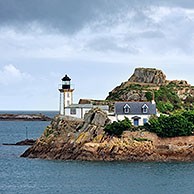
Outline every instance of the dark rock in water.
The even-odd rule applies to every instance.
[[[0,114],[0,121],[13,121],[11,120],[20,121],[51,121],[51,118],[48,117],[44,115],[40,114]]]
[[[10,145],[19,146],[23,146],[27,145],[31,146],[35,144],[36,140],[31,139],[27,139],[22,141],[15,143],[17,144],[8,144],[4,143],[3,145]]]

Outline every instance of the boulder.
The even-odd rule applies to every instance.
[[[110,123],[110,122],[109,118],[108,118],[106,113],[102,112],[99,108],[96,108],[92,110],[85,114],[84,118],[85,122],[85,123],[92,124],[98,126],[103,127],[109,123]]]

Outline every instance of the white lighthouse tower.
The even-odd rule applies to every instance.
[[[59,89],[60,93],[60,98],[59,111],[61,115],[64,115],[65,112],[64,111],[65,107],[67,107],[72,104],[73,104],[73,93],[74,89],[71,88],[71,80],[66,74],[62,79],[62,87]]]

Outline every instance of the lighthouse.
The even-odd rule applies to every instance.
[[[72,103],[73,105],[73,93],[74,89],[71,88],[71,78],[66,75],[60,80],[62,80],[62,84],[59,89],[60,94],[60,98],[59,111],[61,115],[64,115],[65,112],[64,111],[65,107],[67,107],[71,105]]]

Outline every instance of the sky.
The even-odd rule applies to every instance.
[[[74,94],[74,103],[77,103],[80,98],[99,99],[105,99],[109,91],[122,82],[127,81],[136,67],[151,67],[163,70],[169,80],[180,79],[186,80],[194,86],[194,0],[99,0],[15,0],[0,0],[0,106],[0,110],[58,110],[59,104],[59,93],[58,88],[61,83],[61,79],[66,73],[72,78],[72,84],[75,89]]]

